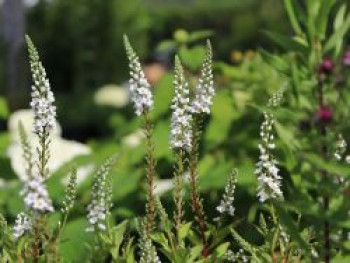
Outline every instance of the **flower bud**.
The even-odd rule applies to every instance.
[[[319,68],[319,72],[326,75],[330,75],[332,73],[334,66],[333,61],[330,59],[323,59],[323,60]]]
[[[327,123],[331,121],[332,120],[332,116],[333,114],[331,110],[328,106],[323,105],[323,106],[320,107],[316,114],[317,118],[319,121]]]

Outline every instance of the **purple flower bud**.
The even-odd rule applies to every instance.
[[[320,107],[316,114],[318,120],[322,122],[327,123],[331,121],[332,120],[332,116],[333,114],[331,110],[328,106],[323,105],[323,106]]]
[[[319,68],[319,72],[327,75],[331,74],[333,70],[334,66],[333,61],[330,59],[326,59],[328,58],[324,59],[323,60]]]

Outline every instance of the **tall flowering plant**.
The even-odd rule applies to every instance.
[[[261,111],[262,121],[256,124],[256,154],[251,170],[257,184],[254,194],[256,201],[248,215],[242,215],[235,203],[236,193],[242,190],[241,180],[250,169],[233,169],[229,175],[221,197],[210,199],[217,194],[213,192],[207,198],[201,191],[200,168],[202,132],[210,121],[211,106],[222,94],[215,87],[212,66],[212,47],[208,40],[200,70],[194,76],[181,54],[175,56],[172,88],[175,92],[170,107],[171,113],[169,143],[158,147],[171,147],[174,159],[173,171],[172,205],[165,206],[155,190],[157,169],[155,154],[153,108],[153,90],[144,73],[140,60],[126,36],[124,40],[130,75],[129,86],[135,115],[143,121],[146,149],[145,177],[146,195],[145,215],[116,224],[119,210],[115,210],[114,194],[119,190],[114,187],[116,157],[109,158],[97,168],[92,179],[91,194],[81,197],[86,204],[83,231],[90,238],[86,245],[89,252],[86,258],[89,262],[268,262],[330,262],[332,258],[348,260],[349,249],[347,243],[350,205],[348,201],[350,162],[347,146],[348,126],[345,120],[349,115],[347,111],[348,95],[345,89],[349,53],[345,51],[344,38],[350,27],[350,16],[346,11],[346,6],[336,6],[334,1],[307,1],[304,6],[292,0],[284,0],[295,35],[292,39],[271,32],[266,34],[288,51],[278,55],[262,51],[262,55],[284,82],[264,105],[255,107]],[[50,140],[56,124],[55,100],[47,76],[36,49],[29,37],[27,39],[33,83],[30,104],[34,116],[33,131],[38,143],[32,146],[23,125],[19,122],[19,130],[26,172],[21,193],[25,209],[13,219],[13,226],[0,214],[0,255],[3,262],[61,262],[65,260],[60,250],[66,236],[74,237],[66,232],[66,225],[77,198],[77,182],[78,172],[74,167],[70,174],[63,203],[59,204],[50,194],[46,183],[52,176],[49,167],[51,147]],[[335,15],[332,29],[326,24],[331,22],[331,13]],[[303,14],[300,19],[295,10]],[[213,109],[212,118],[218,112]]]

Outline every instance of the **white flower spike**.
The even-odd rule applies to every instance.
[[[15,240],[17,240],[27,232],[32,230],[32,223],[30,219],[24,212],[18,214],[13,228],[13,236]]]
[[[210,42],[208,40],[207,45],[207,49],[205,59],[204,59],[200,76],[197,86],[195,88],[195,96],[192,102],[191,107],[192,112],[198,114],[204,113],[209,114],[212,103],[213,98],[215,93],[212,70],[212,50]]]
[[[188,84],[185,79],[183,68],[180,61],[176,55],[175,60],[175,75],[174,79],[175,95],[173,99],[173,103],[171,107],[173,111],[171,121],[171,128],[170,141],[172,149],[182,149],[190,151],[192,146],[192,129],[191,127],[192,117],[190,113],[189,98],[189,91]]]
[[[152,109],[153,107],[153,96],[151,90],[151,86],[147,80],[141,66],[139,59],[137,55],[134,51],[126,35],[124,35],[124,43],[126,51],[127,56],[129,61],[130,77],[129,83],[130,85],[131,100],[133,101],[136,115],[139,116],[143,113]]]
[[[261,126],[260,135],[263,142],[259,145],[260,153],[259,161],[256,165],[257,167],[254,173],[258,175],[258,195],[260,202],[264,202],[270,199],[282,198],[283,194],[281,190],[281,178],[279,174],[279,170],[277,167],[277,162],[273,156],[271,152],[275,147],[274,138],[272,131],[274,122],[273,115],[265,112],[264,114],[265,120]]]
[[[30,66],[32,74],[33,82],[32,90],[31,94],[32,100],[30,105],[34,112],[34,124],[33,131],[40,136],[48,135],[55,127],[56,123],[56,108],[54,105],[55,99],[52,91],[51,90],[49,81],[46,76],[46,72],[41,62],[40,61],[38,53],[35,47],[30,38],[26,36],[28,47],[30,62]]]

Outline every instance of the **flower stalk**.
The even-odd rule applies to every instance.
[[[141,66],[139,58],[133,49],[126,35],[124,35],[124,44],[129,62],[130,77],[129,84],[131,95],[131,99],[134,105],[135,113],[138,116],[142,116],[144,123],[144,131],[146,138],[146,177],[147,193],[146,216],[147,220],[146,229],[147,234],[150,235],[154,228],[155,208],[154,184],[155,176],[155,165],[153,136],[153,124],[150,117],[150,112],[153,107],[153,95],[151,90],[151,86],[146,78]]]
[[[199,194],[198,179],[198,166],[199,144],[201,135],[201,131],[204,115],[210,113],[210,107],[215,93],[212,70],[212,50],[210,42],[208,40],[207,45],[205,59],[204,59],[199,79],[197,85],[194,90],[194,98],[191,104],[191,110],[193,114],[192,127],[192,136],[191,151],[189,156],[190,188],[190,195],[192,211],[195,213],[195,221],[198,223],[201,234],[204,249],[206,249],[206,244],[207,242],[205,234],[207,222],[203,207],[203,202]]]
[[[191,151],[192,128],[191,125],[192,117],[190,111],[190,104],[188,83],[185,78],[183,67],[178,56],[175,56],[175,74],[173,83],[175,90],[175,95],[173,99],[173,103],[171,107],[173,111],[171,121],[171,126],[170,143],[176,157],[177,162],[174,170],[174,200],[176,209],[174,215],[175,227],[178,231],[182,224],[182,219],[184,215],[183,206],[183,178],[185,162],[185,153]]]

